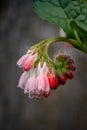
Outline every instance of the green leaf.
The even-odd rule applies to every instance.
[[[69,35],[67,36],[71,36],[72,38],[73,34],[72,29],[70,25],[70,21],[71,19],[75,19],[79,21],[86,22],[87,24],[87,4],[86,0],[73,0],[75,1],[71,0],[33,0],[33,6],[36,12],[41,18],[50,22],[58,26],[59,26],[64,29],[64,31]]]
[[[81,50],[82,50],[87,53],[87,23],[75,21],[73,19],[70,23],[72,28],[73,28],[73,31],[75,28],[75,32],[76,31],[82,45],[81,44],[81,48],[79,45],[80,49]],[[77,40],[78,40],[78,39],[77,38]]]
[[[72,34],[71,28],[69,24],[69,22],[66,15],[64,11],[61,7],[59,2],[56,0],[33,0],[33,5],[36,12],[41,18],[50,22],[54,24],[62,27],[65,31],[66,32],[70,34]],[[67,25],[67,30],[66,28]]]
[[[43,20],[47,20],[47,21],[60,27],[64,30],[69,38],[71,38],[76,39],[75,35],[73,31],[73,28],[76,28],[78,34],[81,39],[81,41],[82,43],[78,45],[78,48],[83,51],[85,52],[84,49],[87,49],[87,36],[86,38],[87,32],[87,0],[33,0],[33,6],[35,11]],[[82,46],[82,50],[81,48]],[[81,45],[82,44],[84,45]]]

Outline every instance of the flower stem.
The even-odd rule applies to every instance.
[[[47,46],[48,49],[50,45],[56,42],[67,42],[71,44],[76,48],[83,51],[83,52],[87,53],[87,49],[85,49],[84,44],[80,41],[73,39],[71,39],[67,37],[57,37],[48,39],[47,40],[45,43],[45,44],[49,44]]]

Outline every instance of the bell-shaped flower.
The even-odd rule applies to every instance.
[[[36,88],[36,78],[33,76],[29,77],[29,78],[26,84],[25,88],[24,93],[34,93]]]
[[[23,55],[17,62],[17,64],[21,69],[23,64],[24,63],[29,56],[30,55],[27,54]]]
[[[17,64],[21,69],[22,67],[25,71],[29,71],[32,67],[33,68],[35,62],[38,58],[38,53],[32,54],[33,53],[27,54],[29,53],[26,54],[19,59],[17,63]]]
[[[38,68],[38,75],[36,81],[36,86],[37,94],[43,96],[47,95],[46,96],[48,95],[49,96],[48,92],[49,94],[50,92],[50,88],[49,81],[47,76],[48,70],[48,68],[45,61],[43,64],[43,65],[42,67],[40,62]]]
[[[21,76],[19,80],[18,87],[23,88],[24,89],[27,81],[29,77],[29,73],[25,71],[24,71]]]
[[[58,79],[57,79],[53,68],[52,67],[50,74],[48,76],[50,87],[52,89],[54,89],[58,87],[59,86],[59,82]]]

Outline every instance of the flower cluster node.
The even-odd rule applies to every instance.
[[[23,89],[25,94],[29,94],[29,98],[45,98],[49,96],[52,89],[56,89],[60,85],[64,85],[66,83],[67,79],[72,79],[73,77],[73,73],[72,73],[75,69],[74,63],[73,59],[69,56],[65,55],[62,53],[56,56],[55,60],[52,62],[53,61],[49,59],[48,55],[44,54],[47,53],[43,48],[44,51],[42,51],[41,46],[38,45],[38,47],[28,50],[27,53],[18,60],[17,65],[21,68],[22,68],[24,72],[22,74],[19,80],[18,87],[19,87]],[[43,57],[43,61],[42,59]]]
[[[57,74],[58,72],[58,77],[60,84],[64,85],[66,83],[67,79],[71,79],[75,76],[73,76],[73,72],[71,71],[75,71],[76,67],[74,65],[74,61],[71,57],[60,53],[61,54],[57,55],[55,59],[57,64],[58,70]]]

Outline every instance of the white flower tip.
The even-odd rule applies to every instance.
[[[38,58],[38,53],[34,53],[36,54],[32,55],[35,62]]]
[[[46,62],[44,62],[42,70],[43,70],[43,74],[47,75],[48,71],[48,68]]]
[[[28,92],[25,88],[24,93],[25,94],[29,93]]]
[[[35,51],[31,49],[30,48],[27,52],[27,54],[33,53]]]
[[[24,86],[23,86],[19,84],[16,86],[19,88],[24,89]]]

